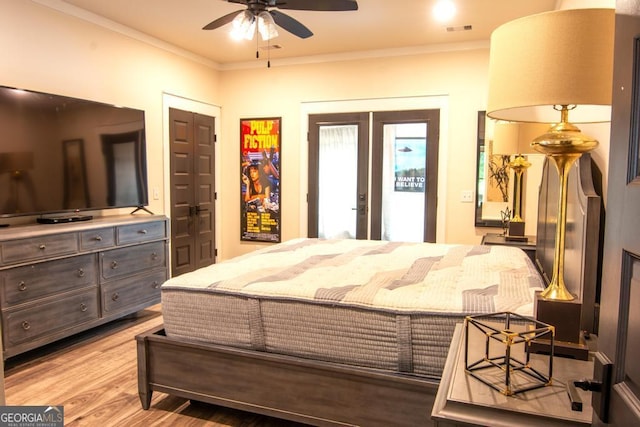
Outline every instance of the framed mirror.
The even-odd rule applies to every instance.
[[[535,233],[538,194],[541,178],[544,155],[536,152],[529,146],[531,141],[548,130],[549,125],[541,123],[519,123],[497,122],[486,117],[486,111],[479,111],[477,117],[477,147],[475,227],[503,227],[503,213],[508,211],[512,214],[517,210],[527,224],[527,231],[530,235]],[[514,191],[515,178],[514,171],[507,165],[517,154],[522,155],[530,165],[523,173],[519,183],[519,192]],[[514,205],[519,202],[519,209]]]
[[[476,180],[475,227],[503,227],[502,212],[509,208],[509,183],[510,173],[504,162],[505,158],[500,158],[499,164],[491,164],[490,154],[491,154],[489,137],[492,133],[491,122],[487,119],[485,111],[478,111],[477,120],[477,149]],[[486,191],[490,187],[500,192]],[[491,170],[495,172],[491,175]]]

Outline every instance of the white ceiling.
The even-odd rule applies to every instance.
[[[435,0],[358,0],[359,10],[346,12],[282,11],[306,25],[315,34],[307,39],[300,39],[282,30],[280,36],[270,42],[282,48],[268,50],[272,64],[277,64],[278,59],[304,58],[312,56],[360,55],[374,51],[418,50],[437,45],[452,43],[488,42],[491,32],[501,24],[519,17],[555,9],[557,0],[454,0],[458,10],[457,16],[448,24],[436,23],[430,15]],[[201,28],[220,16],[245,7],[225,0],[33,0],[39,3],[148,41],[159,40],[161,45],[167,44],[192,53],[216,65],[227,67],[255,60],[257,40],[237,42],[229,39],[230,24],[215,30],[206,31]],[[471,25],[471,31],[447,31],[445,27],[460,27]],[[267,58],[267,50],[261,47],[260,57]],[[265,42],[260,41],[259,46],[265,46]]]

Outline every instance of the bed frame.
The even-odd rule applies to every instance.
[[[255,351],[168,339],[161,327],[137,337],[139,392],[143,408],[149,408],[153,390],[194,400],[320,426],[355,425],[378,426],[414,426],[427,425],[439,381],[331,363]]]
[[[431,411],[439,383],[437,379],[318,361],[282,355],[167,338],[161,326],[136,337],[137,342],[139,395],[144,409],[149,409],[153,391],[158,391],[190,399],[319,426],[355,425],[370,426],[432,426]],[[577,200],[571,196],[567,243],[572,247],[567,252],[567,272],[585,279],[578,282],[569,279],[573,292],[579,291],[582,299],[595,298],[594,251],[598,252],[593,240],[599,233],[600,211],[592,206],[596,196],[592,192],[590,158],[583,156],[584,161],[569,174],[572,186],[568,194],[580,194]],[[556,200],[557,174],[547,166],[541,186],[538,231],[538,262],[543,271],[550,271],[549,256],[553,257],[553,239],[555,227],[554,205]],[[586,205],[579,198],[588,193]],[[573,191],[580,185],[580,192]]]

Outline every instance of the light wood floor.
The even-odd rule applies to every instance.
[[[141,409],[137,389],[136,335],[163,323],[159,305],[140,312],[137,316],[117,321],[55,344],[10,359],[5,362],[6,405],[64,405],[65,426],[244,426],[292,427],[301,425],[211,405],[191,403],[184,399],[154,392],[151,407],[147,412]]]

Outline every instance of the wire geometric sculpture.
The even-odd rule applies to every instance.
[[[497,391],[507,396],[547,386],[552,384],[554,342],[555,330],[554,326],[510,312],[500,312],[498,313],[467,316],[464,323],[465,331],[465,372]],[[543,337],[550,341],[550,351],[548,365],[548,375],[545,375],[531,366],[530,345],[532,341]],[[479,331],[485,336],[484,351],[480,359],[470,362],[469,336],[471,331]],[[525,360],[517,358],[516,347],[521,343],[523,347],[520,351]],[[504,346],[504,351],[500,351],[500,345]]]

